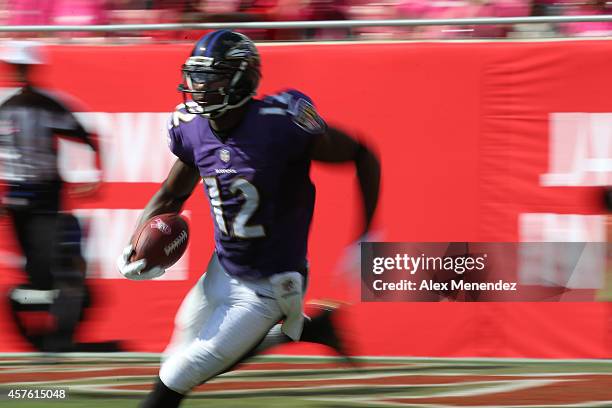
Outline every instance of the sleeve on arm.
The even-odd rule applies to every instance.
[[[294,146],[294,151],[297,155],[306,154],[314,139],[325,133],[327,129],[327,125],[324,119],[319,115],[311,98],[300,92],[295,90],[291,90],[286,93],[292,96],[288,108],[291,123],[290,127],[293,134],[292,142]]]
[[[81,140],[86,143],[91,144],[89,137],[89,133],[83,126],[77,118],[74,113],[61,103],[56,100],[51,103],[52,119],[51,127],[55,133],[65,136]]]
[[[175,125],[174,114],[170,116],[167,125],[167,140],[170,151],[178,158],[185,163],[191,165],[195,165],[194,161],[193,152],[187,140],[184,136],[180,125]]]

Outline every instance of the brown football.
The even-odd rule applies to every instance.
[[[189,229],[187,221],[184,217],[178,214],[170,213],[155,216],[146,221],[139,229],[134,236],[132,243],[134,251],[130,259],[132,261],[143,259],[147,261],[145,271],[157,266],[167,268],[173,265],[179,260],[186,250],[189,238]]]

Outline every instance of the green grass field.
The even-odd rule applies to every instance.
[[[352,407],[530,407],[612,407],[612,360],[578,360],[574,361],[491,359],[448,359],[360,358],[358,369],[343,365],[337,359],[326,357],[263,356],[243,365],[237,370],[223,375],[196,389],[182,406],[187,407],[343,408]],[[60,407],[110,407],[115,408],[136,407],[150,388],[158,370],[158,356],[123,354],[119,355],[67,355],[48,357],[25,355],[7,355],[0,358],[0,406],[20,408]],[[67,390],[68,400],[11,399],[7,396],[11,389],[38,390],[60,387]]]

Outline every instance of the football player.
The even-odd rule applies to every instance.
[[[380,168],[378,160],[368,147],[337,129],[327,125],[317,112],[311,99],[299,91],[290,90],[261,99],[254,98],[260,81],[260,57],[254,44],[247,36],[228,30],[219,30],[208,34],[199,40],[182,68],[184,82],[178,87],[186,99],[171,116],[168,125],[169,147],[177,158],[166,180],[144,209],[139,224],[157,214],[172,212],[178,213],[201,179],[214,222],[215,251],[202,277],[185,298],[177,314],[173,336],[164,356],[157,383],[142,407],[176,407],[192,388],[227,370],[254,351],[287,341],[310,341],[329,345],[341,351],[341,347],[331,330],[328,312],[317,318],[304,321],[302,300],[308,269],[307,244],[315,197],[315,189],[309,176],[311,161],[334,162],[351,162],[355,164],[364,206],[364,234],[369,229],[378,199]],[[129,279],[152,279],[164,273],[160,267],[147,268],[146,259],[130,262],[133,247],[128,246],[118,261],[120,272]]]
[[[5,212],[10,218],[16,240],[26,260],[24,270],[29,281],[10,290],[9,297],[12,317],[20,333],[35,349],[46,352],[91,351],[120,351],[117,342],[76,343],[74,335],[90,300],[85,278],[86,266],[81,251],[82,232],[77,217],[62,210],[62,197],[65,184],[58,169],[58,138],[64,138],[88,145],[95,153],[95,168],[100,174],[101,158],[96,135],[87,131],[65,104],[63,99],[37,86],[33,74],[34,67],[46,64],[41,44],[27,41],[16,41],[3,44],[0,60],[5,63],[11,76],[10,81],[19,86],[18,90],[0,105],[0,183],[6,185],[6,191],[0,199],[0,213]],[[72,196],[95,192],[98,182],[73,185],[67,190]],[[32,317],[42,314],[47,318],[44,327],[31,327]]]

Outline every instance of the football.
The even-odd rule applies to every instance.
[[[144,259],[147,261],[145,271],[157,266],[164,268],[168,268],[173,265],[179,260],[186,250],[189,238],[189,227],[186,219],[182,215],[171,213],[154,216],[145,222],[134,235],[132,242],[134,251],[129,261],[133,261]]]

